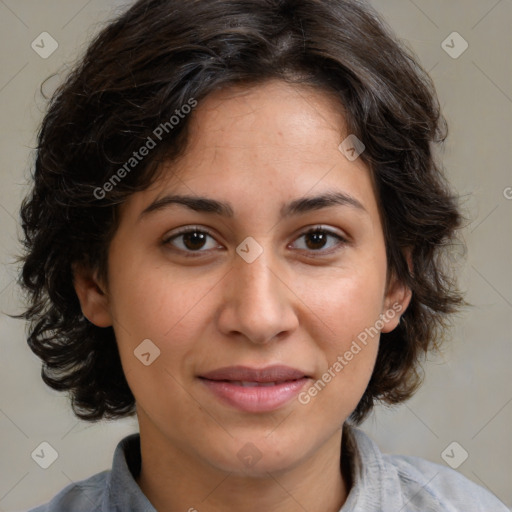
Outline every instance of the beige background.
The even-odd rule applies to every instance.
[[[446,345],[444,356],[428,363],[425,385],[411,401],[394,410],[378,409],[363,426],[386,452],[416,455],[444,465],[441,454],[454,440],[470,454],[458,470],[472,480],[487,487],[508,506],[512,506],[512,387],[509,376],[512,359],[512,172],[512,59],[512,0],[374,0],[374,5],[382,12],[393,29],[411,46],[434,79],[451,130],[445,153],[446,172],[462,196],[469,221],[464,234],[469,249],[461,280],[473,307],[458,318],[450,344]],[[72,481],[80,480],[111,466],[113,450],[119,439],[138,428],[134,419],[93,425],[75,419],[64,396],[47,389],[39,377],[40,363],[26,346],[23,322],[11,319],[4,314],[19,311],[20,295],[14,281],[17,271],[12,259],[19,249],[16,238],[20,233],[18,210],[26,190],[25,181],[34,156],[35,134],[46,104],[37,90],[44,78],[76,58],[92,35],[126,2],[99,0],[0,0],[0,121],[1,125],[0,210],[0,331],[1,335],[0,380],[0,511],[20,511],[46,501]],[[60,455],[51,467],[43,471],[31,458],[31,452],[43,441],[49,442]],[[45,30],[58,42],[58,49],[45,60],[31,48],[31,42]],[[468,48],[457,60],[449,56],[440,45],[455,30],[470,44]],[[456,446],[453,457],[459,457],[462,449]],[[55,79],[46,85],[50,89],[55,86]]]

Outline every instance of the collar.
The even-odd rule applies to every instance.
[[[377,445],[361,430],[346,423],[343,428],[343,440],[344,460],[348,462],[346,467],[351,479],[351,489],[346,501],[339,512],[349,512],[362,509],[366,512],[382,512],[382,510],[399,510],[404,505],[401,497],[400,488],[396,473],[389,470]],[[115,450],[105,501],[102,505],[102,512],[157,512],[140,488],[135,480],[140,472],[141,465],[140,434],[136,433],[123,438],[118,444]],[[397,492],[389,492],[393,488]]]
[[[140,472],[141,464],[140,437],[140,433],[134,433],[122,439],[118,444],[114,452],[112,468],[108,485],[108,490],[105,501],[102,505],[102,512],[157,512],[140,488],[135,480]]]

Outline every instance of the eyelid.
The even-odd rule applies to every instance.
[[[177,227],[178,231],[174,231],[170,233],[166,234],[162,240],[162,244],[165,245],[169,243],[173,239],[181,235],[193,232],[199,232],[204,233],[216,240],[215,236],[211,230],[205,227],[197,225],[188,225],[178,229]],[[194,251],[197,252],[207,252],[205,251]],[[193,251],[187,251],[190,252],[195,252]]]
[[[307,226],[299,231],[297,237],[302,235],[312,233],[310,232],[322,231],[339,238],[348,242],[350,239],[349,235],[344,232],[337,232],[334,228],[321,224],[312,224],[314,225]]]
[[[351,242],[351,238],[344,233],[342,234],[331,228],[321,224],[314,224],[301,230],[295,237],[292,244],[303,236],[320,231],[327,234],[327,235],[338,239],[338,242],[335,247],[328,249],[311,250],[303,249],[300,251],[307,252],[310,257],[318,257],[327,256],[339,251],[343,245],[344,247]]]

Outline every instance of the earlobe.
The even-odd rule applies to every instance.
[[[397,276],[393,276],[389,285],[387,293],[384,302],[384,309],[382,313],[384,325],[381,332],[385,333],[393,331],[397,327],[400,322],[400,318],[408,307],[412,297],[412,291],[406,284],[398,280]]]
[[[97,277],[97,273],[90,270],[79,264],[72,263],[73,280],[73,284],[80,303],[83,314],[90,322],[99,327],[107,327],[112,325],[112,321],[110,313],[108,297]]]

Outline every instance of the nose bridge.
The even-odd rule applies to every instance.
[[[252,341],[261,343],[269,341],[282,331],[290,330],[295,324],[293,309],[287,298],[286,287],[277,276],[278,270],[276,260],[272,255],[272,251],[269,241],[265,246],[261,245],[260,253],[253,261],[237,254],[230,275],[230,281],[222,315],[222,329],[226,332],[239,332]],[[248,253],[256,248],[249,243]],[[248,249],[244,245],[240,243],[242,249]]]
[[[275,273],[272,269],[273,260],[270,255],[270,248],[266,248],[255,260],[250,262],[240,258],[235,263],[234,273],[242,286],[246,293],[241,295],[249,296],[254,295],[254,298],[263,298],[271,301],[271,296],[279,292],[276,288],[275,277]]]

